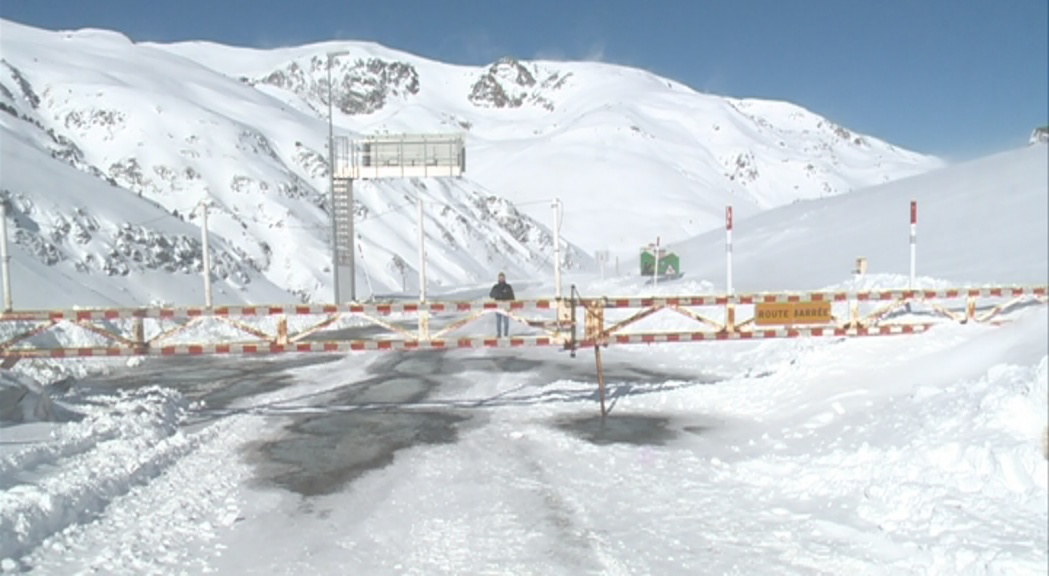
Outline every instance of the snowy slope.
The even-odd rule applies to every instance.
[[[266,94],[188,60],[130,42],[115,33],[88,31],[63,36],[13,25],[5,26],[4,139],[34,143],[40,148],[39,162],[26,164],[13,155],[5,164],[19,167],[19,175],[5,170],[0,186],[14,202],[13,210],[43,227],[55,220],[70,219],[74,206],[91,215],[90,199],[81,193],[81,202],[57,211],[32,212],[27,198],[47,197],[57,183],[50,180],[50,164],[63,160],[135,197],[145,198],[185,220],[198,217],[189,213],[203,199],[211,200],[210,231],[230,245],[250,267],[286,292],[278,301],[325,299],[330,293],[327,178],[323,120],[289,109]],[[519,278],[550,267],[551,232],[471,181],[366,183],[357,185],[361,286],[372,285],[377,293],[403,289],[403,278],[414,279],[416,257],[414,197],[421,192],[430,208],[424,225],[434,251],[429,254],[429,280],[437,286],[488,279],[498,267]],[[154,268],[146,264],[116,274],[89,261],[66,243],[53,241],[51,249],[62,256],[55,276],[85,274],[108,275],[123,292]],[[248,287],[240,292],[226,291],[225,302],[272,300],[272,293]],[[21,307],[85,304],[77,300],[62,303],[36,298],[30,284],[21,290]],[[563,252],[567,267],[584,266],[589,259],[568,243]],[[174,301],[181,303],[200,302],[188,291]],[[149,299],[124,298],[123,303],[144,303]],[[94,251],[94,261],[104,260],[104,251]],[[72,43],[76,57],[65,57]],[[108,224],[116,229],[126,222],[116,221]]]
[[[17,133],[6,133],[0,142],[5,163],[25,168],[39,165],[40,169],[5,170],[4,185],[9,194],[10,242],[23,249],[25,257],[12,259],[13,301],[21,307],[52,307],[66,305],[120,305],[132,302],[161,304],[182,301],[203,301],[200,228],[177,218],[153,201],[137,196],[54,160]],[[218,237],[210,246],[217,297],[224,300],[270,301],[287,299],[287,292],[259,275],[246,256]],[[132,281],[116,282],[138,266],[147,268]],[[40,188],[43,166],[47,168],[46,193]]]
[[[225,292],[215,296],[220,303],[271,299],[273,285],[284,291],[281,300],[323,301],[331,297],[327,169],[327,54],[332,54],[334,121],[339,136],[392,132],[464,132],[467,140],[467,175],[457,180],[362,182],[355,185],[359,264],[357,283],[363,295],[416,289],[415,196],[426,202],[427,272],[434,289],[487,283],[498,269],[520,279],[549,275],[553,265],[550,199],[558,196],[564,203],[562,259],[569,270],[594,269],[589,251],[611,248],[627,252],[656,238],[678,241],[717,226],[723,204],[734,202],[741,217],[802,198],[831,196],[938,168],[941,162],[853,132],[789,103],[728,99],[702,93],[639,70],[594,63],[501,60],[486,67],[452,66],[370,43],[337,42],[270,50],[237,48],[206,43],[134,44],[118,33],[98,30],[49,32],[4,21],[0,75],[0,129],[5,145],[0,187],[26,225],[47,229],[53,222],[74,219],[73,206],[93,217],[87,196],[72,204],[52,191],[69,184],[52,179],[57,164],[73,165],[89,178],[116,186],[132,204],[144,198],[194,227],[201,222],[191,211],[205,198],[213,202],[208,225],[217,243],[256,281],[217,279]],[[17,269],[84,283],[125,304],[162,300],[186,304],[200,302],[199,291],[178,280],[160,295],[135,286],[155,286],[156,265],[140,262],[116,273],[99,265],[116,246],[110,233],[86,249],[65,238],[32,238],[59,256],[56,263],[21,242],[12,249]],[[98,304],[99,297],[68,298],[62,303],[35,290],[36,277],[16,275],[17,307]],[[38,149],[34,156],[5,143],[10,140]],[[116,230],[130,221],[113,219],[102,226]],[[52,208],[33,212],[26,197]],[[162,234],[143,223],[144,232]]]
[[[1049,157],[1045,145],[1034,145],[838,197],[798,202],[745,219],[735,219],[733,229],[733,288],[744,291],[809,290],[838,285],[850,280],[858,256],[867,258],[870,275],[909,275],[910,262],[910,201],[918,202],[916,273],[923,281],[947,281],[958,284],[1046,284],[1049,280]],[[721,291],[726,285],[725,233],[722,228],[670,246],[680,255],[682,269],[689,276],[709,280]]]

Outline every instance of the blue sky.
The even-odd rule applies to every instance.
[[[1049,123],[1049,7],[1047,0],[691,0],[642,2],[638,0],[399,0],[274,2],[238,0],[100,0],[89,2],[62,0],[3,0],[0,4],[2,18],[47,29],[104,28],[119,31],[137,41],[209,40],[234,45],[266,48],[339,39],[372,41],[434,59],[461,64],[486,64],[500,57],[597,60],[642,68],[708,93],[791,101],[852,129],[909,149],[961,160],[1024,145],[1034,127]]]

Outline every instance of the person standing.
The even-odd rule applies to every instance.
[[[504,273],[500,272],[498,275],[498,282],[491,288],[489,296],[493,299],[499,301],[509,301],[516,300],[512,286],[506,282],[506,278]],[[509,316],[496,312],[497,337],[509,336]]]

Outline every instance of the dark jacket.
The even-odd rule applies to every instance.
[[[496,300],[515,300],[515,296],[511,285],[503,281],[495,284],[492,288],[489,295],[492,298]]]

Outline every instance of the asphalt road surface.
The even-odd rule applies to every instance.
[[[398,451],[415,446],[454,443],[466,427],[483,425],[491,413],[485,408],[515,404],[593,399],[594,410],[583,415],[556,421],[553,425],[595,443],[664,443],[676,434],[665,418],[615,413],[615,397],[610,397],[611,413],[603,419],[599,414],[595,365],[586,355],[573,359],[544,351],[531,353],[492,351],[483,354],[448,351],[384,352],[370,360],[363,377],[321,392],[294,397],[293,409],[286,400],[276,404],[254,403],[250,398],[294,385],[294,370],[339,359],[337,355],[302,355],[256,359],[226,357],[157,359],[114,375],[88,380],[74,384],[86,400],[92,394],[148,384],[176,388],[196,407],[186,426],[200,426],[231,414],[249,412],[270,417],[283,433],[246,448],[248,460],[254,464],[258,482],[276,485],[305,496],[335,493],[363,474],[390,464]],[[595,382],[592,390],[575,399],[553,394],[506,398],[498,396],[470,401],[439,400],[436,392],[447,386],[465,387],[487,372],[496,378],[511,372],[538,390],[545,384],[564,379]],[[622,394],[629,394],[633,386],[674,382],[713,383],[702,375],[665,372],[605,361],[605,378]],[[685,430],[700,434],[702,422]]]

